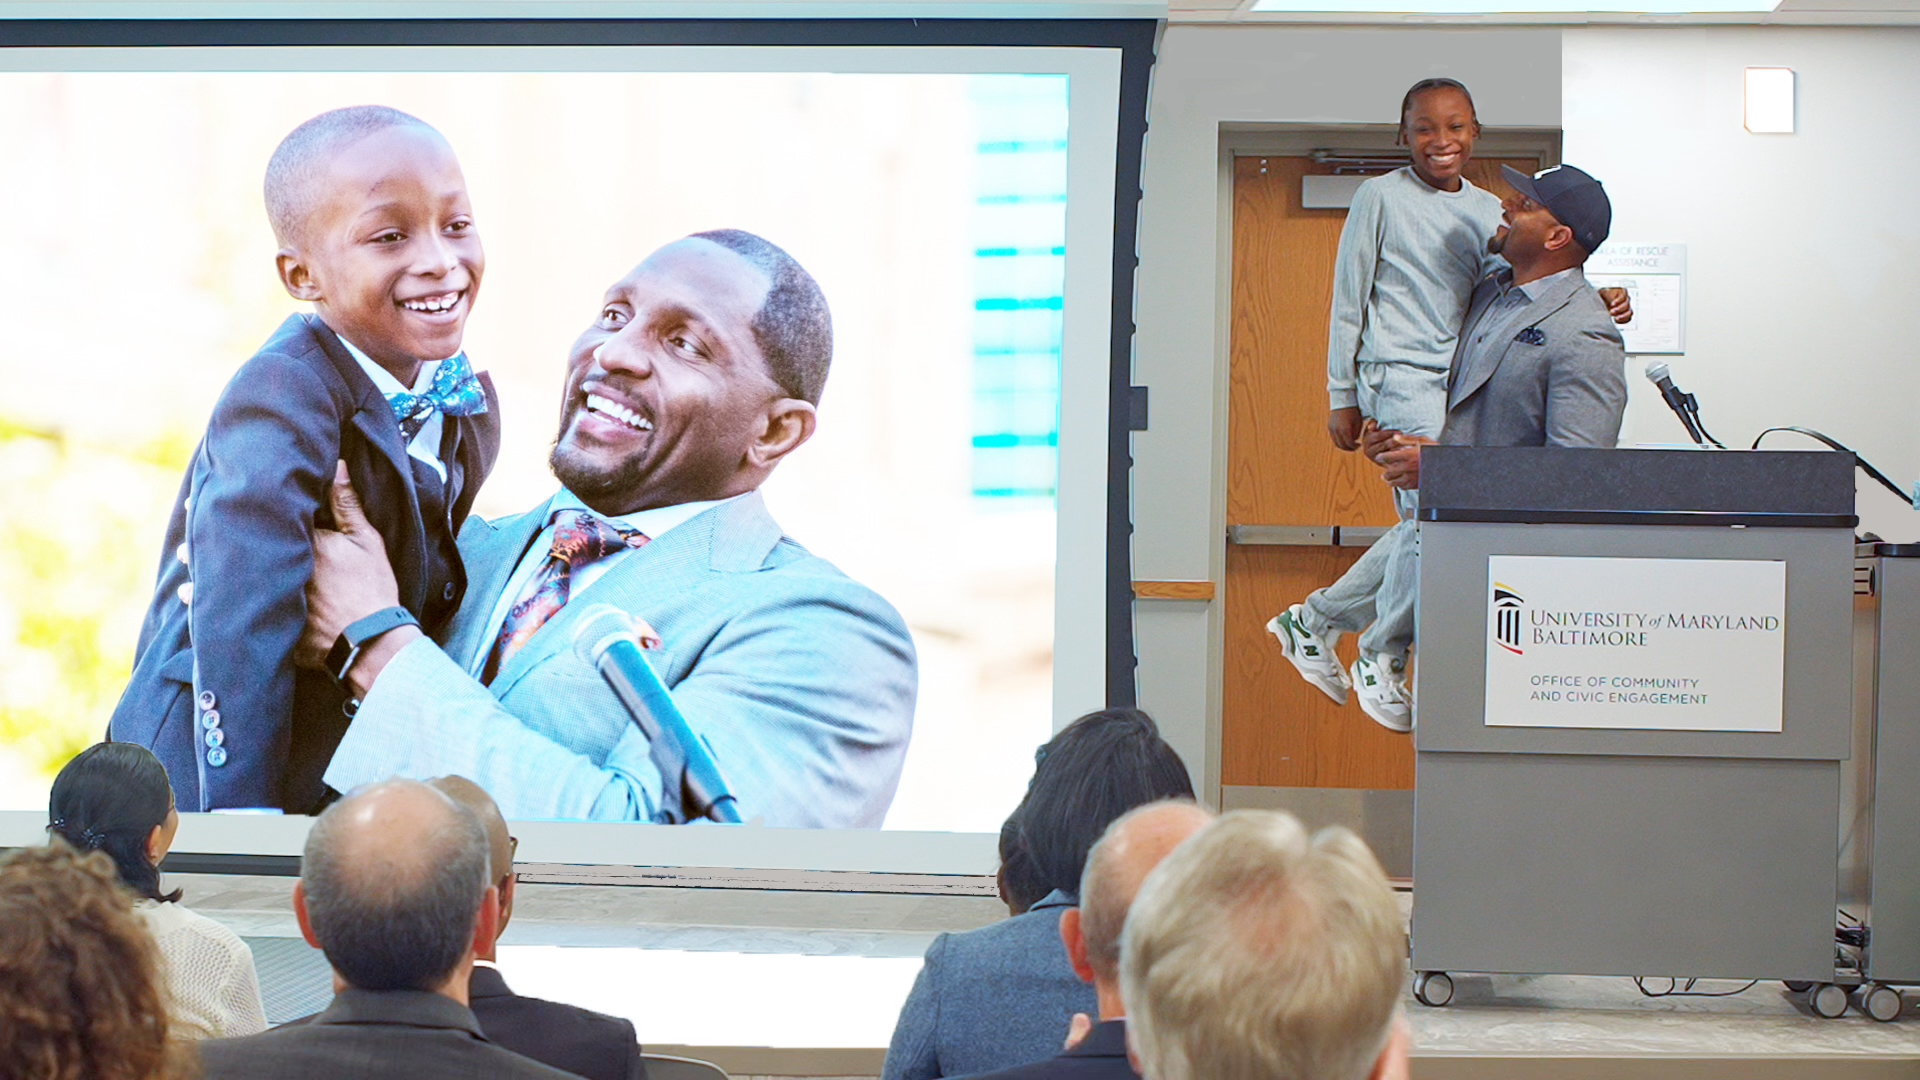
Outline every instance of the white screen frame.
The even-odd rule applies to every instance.
[[[1067,245],[1064,291],[1057,513],[1053,728],[1106,705],[1108,649],[1107,604],[1109,443],[1115,186],[1123,50],[1117,47],[983,46],[432,46],[89,47],[0,49],[0,71],[440,71],[823,72],[889,74],[1063,74],[1069,78]],[[515,822],[521,862],[619,866],[692,867],[965,875],[992,874],[997,866],[997,837],[991,833],[683,827],[585,822]],[[199,854],[298,856],[311,818],[185,813],[175,850]],[[0,847],[39,844],[45,837],[45,814],[0,811]]]

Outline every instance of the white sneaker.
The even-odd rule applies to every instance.
[[[1339,705],[1346,705],[1351,684],[1333,649],[1338,634],[1325,638],[1308,631],[1302,622],[1303,605],[1297,603],[1268,622],[1265,628],[1279,640],[1284,655],[1296,668],[1304,679],[1319,689]]]
[[[1382,726],[1398,733],[1409,733],[1413,727],[1412,702],[1406,679],[1406,661],[1404,657],[1362,653],[1352,667],[1352,683],[1357,689],[1360,706],[1367,715]]]

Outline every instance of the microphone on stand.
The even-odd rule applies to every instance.
[[[678,779],[688,820],[704,817],[717,822],[738,824],[742,821],[736,800],[706,742],[695,733],[644,656],[628,613],[605,603],[592,605],[585,610],[572,638],[575,653],[600,674],[650,740],[652,757],[669,792]]]
[[[1695,397],[1678,389],[1671,378],[1669,365],[1659,360],[1648,360],[1645,369],[1645,376],[1659,389],[1663,399],[1681,421],[1689,436],[1696,444],[1704,446],[1708,444],[1724,449],[1724,445],[1707,433],[1698,418],[1698,406]]]

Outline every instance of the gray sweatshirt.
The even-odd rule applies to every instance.
[[[1331,409],[1354,407],[1357,364],[1404,363],[1445,372],[1451,364],[1457,336],[1477,281],[1506,263],[1486,251],[1486,243],[1503,220],[1500,199],[1462,179],[1461,191],[1448,192],[1429,187],[1409,166],[1363,182],[1356,191],[1341,236],[1336,260],[1328,354],[1328,386]]]

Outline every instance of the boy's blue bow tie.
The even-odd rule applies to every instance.
[[[488,411],[484,390],[464,354],[460,353],[440,364],[430,387],[423,395],[404,392],[385,395],[401,428],[404,442],[410,442],[436,411],[449,416],[465,416],[483,414]]]

